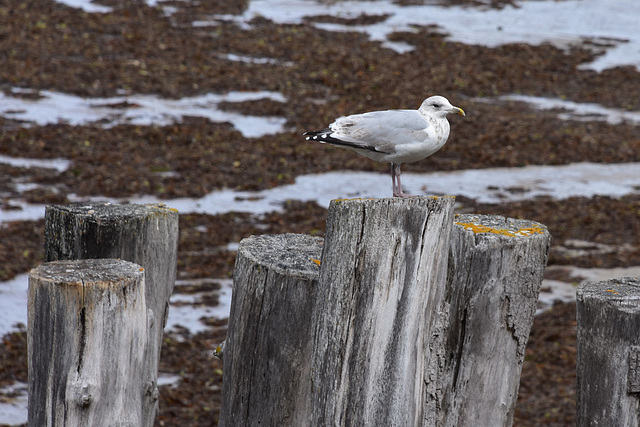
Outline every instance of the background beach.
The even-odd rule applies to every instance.
[[[526,218],[548,225],[553,241],[539,311],[528,346],[515,421],[516,426],[575,425],[575,287],[580,281],[639,275],[640,266],[640,4],[635,0],[450,1],[441,3],[401,0],[316,2],[311,0],[187,1],[4,0],[0,7],[0,336],[0,425],[26,424],[26,291],[28,270],[43,262],[43,218],[45,205],[92,201],[164,203],[181,211],[178,277],[162,353],[159,425],[216,425],[219,414],[222,366],[212,352],[225,337],[233,266],[238,241],[252,234],[294,232],[322,236],[328,201],[342,197],[390,197],[388,166],[364,159],[348,151],[304,141],[301,132],[321,128],[338,116],[386,108],[417,108],[424,98],[438,93],[466,111],[467,117],[450,117],[452,133],[444,149],[424,161],[403,165],[403,184],[410,193],[457,195],[457,211]]]

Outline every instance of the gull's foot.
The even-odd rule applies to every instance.
[[[420,195],[416,195],[406,194],[403,192],[398,192],[400,193],[395,193],[394,192],[393,197],[420,197]]]

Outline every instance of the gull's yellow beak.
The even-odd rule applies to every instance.
[[[460,108],[456,107],[454,107],[456,113],[463,116],[466,116],[465,112]]]

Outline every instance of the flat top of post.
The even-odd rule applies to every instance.
[[[260,264],[275,271],[285,272],[289,275],[306,278],[312,280],[316,279],[319,273],[320,258],[322,253],[323,239],[307,235],[287,233],[289,234],[251,236],[242,240],[239,245],[238,252]]]
[[[52,282],[76,283],[80,286],[84,282],[116,282],[128,277],[134,277],[144,274],[144,269],[139,265],[131,262],[118,259],[112,259],[106,258],[104,259],[68,260],[47,262],[33,269],[30,274],[37,277],[41,280],[48,280]]]
[[[160,214],[163,215],[177,215],[178,211],[162,203],[150,204],[127,204],[103,202],[97,202],[95,203],[76,203],[65,205],[53,205],[46,208],[47,211],[62,211],[77,216],[82,216],[93,217],[102,219],[134,217],[141,217]]]
[[[538,235],[549,235],[547,227],[543,224],[528,220],[521,219],[507,218],[497,215],[457,214],[454,220],[455,224],[475,234],[485,234],[510,237],[526,237]]]
[[[597,282],[585,282],[579,285],[577,291],[577,296],[580,300],[586,297],[593,298],[615,302],[625,301],[631,303],[636,306],[640,306],[640,278],[634,277],[623,277]]]
[[[373,198],[343,198],[330,200],[332,205],[347,204],[362,204],[366,205],[377,204],[402,205],[411,206],[428,204],[440,200],[445,200],[454,203],[455,199],[455,196],[450,196],[447,195],[443,196],[423,196],[401,197]]]

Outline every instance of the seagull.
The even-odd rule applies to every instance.
[[[306,139],[350,149],[375,161],[390,163],[394,198],[411,196],[403,193],[400,177],[402,163],[421,160],[430,156],[440,149],[447,141],[450,131],[450,126],[446,116],[450,113],[456,113],[465,116],[463,109],[454,106],[443,96],[431,96],[422,102],[419,110],[395,110],[377,111],[340,117],[324,129],[303,133]]]

